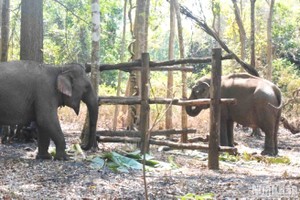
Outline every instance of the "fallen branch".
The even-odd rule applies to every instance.
[[[284,128],[288,129],[292,134],[300,133],[300,126],[298,126],[298,127],[288,122],[288,121],[285,117],[281,116],[281,121],[283,124]]]
[[[206,138],[200,137],[195,137],[188,140],[188,143],[201,142],[209,142],[209,135],[206,135]]]

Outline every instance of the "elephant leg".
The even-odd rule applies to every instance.
[[[56,147],[56,154],[54,158],[54,159],[61,160],[67,160],[67,156],[65,151],[66,147],[66,145],[63,133],[61,129],[57,115],[57,113],[52,114],[48,112],[47,114],[41,114],[38,118],[37,124],[39,128],[38,130],[38,134],[42,140],[41,143],[39,141],[39,151],[43,151],[40,153],[46,153],[44,152],[46,148],[48,149],[49,143],[48,145],[48,140],[52,139]]]
[[[266,116],[264,121],[260,121],[262,122],[259,127],[265,134],[265,140],[264,149],[261,154],[264,155],[269,155],[273,156],[278,154],[277,143],[277,133],[276,126],[275,121],[276,123],[276,118],[274,117]]]
[[[234,122],[232,120],[228,120],[227,123],[227,130],[228,146],[229,146],[233,147],[234,145],[233,129]]]
[[[50,137],[48,135],[44,134],[38,134],[38,153],[36,157],[36,159],[52,159],[51,153],[50,155],[48,151],[48,150],[50,143]]]
[[[220,145],[223,146],[227,146],[229,145],[227,129],[227,120],[221,118],[220,131]]]
[[[277,155],[278,151],[277,146],[277,134],[274,134],[274,133],[273,129],[268,129],[270,130],[264,130],[265,134],[265,141],[264,150],[260,153],[263,155],[268,155],[273,156]]]

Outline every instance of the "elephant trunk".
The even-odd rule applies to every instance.
[[[186,106],[185,108],[188,115],[194,117],[198,115],[201,111],[202,110],[200,106]]]
[[[86,105],[88,110],[89,115],[88,119],[89,119],[88,129],[83,131],[82,136],[82,149],[87,150],[92,149],[90,148],[95,148],[97,147],[96,134],[96,130],[98,115],[98,99],[94,91],[92,89],[88,94],[84,96],[83,101]]]
[[[202,109],[206,109],[210,106],[208,105],[201,105],[197,106],[186,106],[185,108],[186,112],[189,116],[194,117],[198,115],[202,110]],[[193,100],[198,99],[196,95],[193,94],[193,91],[189,98],[189,100]]]

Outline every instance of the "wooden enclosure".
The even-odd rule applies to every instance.
[[[151,62],[148,53],[143,53],[140,60],[128,63],[121,63],[114,65],[99,65],[99,71],[110,70],[122,70],[128,72],[135,70],[141,70],[141,83],[140,96],[122,97],[99,97],[99,105],[108,104],[114,105],[119,104],[128,105],[141,104],[139,131],[97,131],[97,137],[99,142],[114,142],[139,143],[140,145],[141,152],[148,152],[150,144],[170,146],[169,147],[177,149],[195,149],[204,150],[209,152],[209,158],[208,165],[210,169],[219,169],[218,158],[219,152],[225,151],[227,152],[236,153],[236,149],[231,147],[220,147],[219,144],[220,120],[220,104],[224,103],[229,104],[235,103],[235,99],[220,99],[221,67],[222,60],[227,59],[231,59],[230,55],[222,57],[221,54],[221,49],[217,48],[212,50],[212,57],[184,59],[161,62]],[[150,132],[149,127],[150,104],[166,104],[182,106],[210,104],[210,130],[209,145],[194,143],[178,143],[165,140],[155,140],[150,137],[154,135],[181,134],[195,133],[196,129],[174,130],[166,130]],[[188,64],[192,64],[195,63],[212,63],[211,99],[188,100],[180,99],[168,99],[164,98],[154,99],[150,99],[149,94],[149,80],[151,71],[155,71],[177,70],[189,72],[193,70],[193,67],[179,67],[173,65]],[[86,65],[87,73],[90,69],[90,65]],[[200,138],[198,141],[205,140]]]

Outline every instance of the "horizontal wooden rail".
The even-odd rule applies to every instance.
[[[180,143],[163,140],[160,140],[150,139],[150,144],[166,146],[168,146],[174,149],[183,149],[200,150],[205,151],[207,152],[209,148],[208,145],[203,144],[185,143]],[[97,141],[99,142],[103,142],[122,143],[138,143],[140,142],[140,138],[121,137],[117,137],[97,136]],[[234,147],[220,146],[219,149],[220,152],[227,152],[231,154],[235,154],[237,153],[237,149]]]
[[[157,98],[155,99],[150,99],[149,102],[151,104],[169,104],[183,106],[190,106],[205,105],[210,104],[210,100],[209,98],[203,99],[188,100],[174,99],[161,99]],[[224,98],[219,102],[222,104],[236,104],[236,99],[232,98]]]
[[[182,59],[157,62],[150,61],[150,70],[165,70],[172,71],[176,70],[183,71],[192,71],[194,67],[183,67],[175,66],[173,65],[189,64],[210,63],[211,63],[211,57],[204,57],[202,58],[192,58]],[[136,60],[132,62],[121,63],[115,64],[101,64],[99,65],[99,69],[100,71],[111,70],[120,70],[128,72],[130,71],[137,70],[141,70],[141,60]],[[86,72],[91,72],[91,64],[86,62],[85,66]],[[231,59],[232,59],[232,55],[229,54],[222,57],[222,60]]]
[[[101,131],[97,131],[97,135],[99,136],[103,136],[120,137],[140,137],[142,132],[138,131],[123,130],[117,131],[107,130],[103,130]],[[175,129],[171,129],[169,130],[163,130],[151,131],[151,136],[164,135],[170,135],[186,133],[188,134],[192,133],[196,133],[198,131],[195,129],[189,129],[181,130]]]
[[[141,102],[141,98],[137,96],[125,97],[108,96],[100,96],[99,95],[98,100],[99,105],[106,104],[111,105],[115,105],[119,104],[124,105],[129,105],[140,104]]]
[[[150,61],[150,67],[163,66],[171,66],[175,65],[190,64],[210,63],[212,62],[212,60],[211,55],[210,57],[194,58],[179,59],[175,60],[171,60],[159,62],[154,62]],[[232,55],[228,54],[229,55],[222,56],[221,60],[231,59],[233,58]]]
[[[154,99],[149,99],[149,104],[169,104],[181,106],[190,106],[205,105],[210,104],[210,99],[200,99],[190,100],[174,99],[160,98],[156,98]],[[142,102],[141,101],[140,97],[134,97],[136,96],[129,97],[125,97],[105,96],[99,96],[98,100],[100,105],[106,104],[111,105],[118,105],[116,104],[129,105],[139,104]],[[220,101],[221,104],[236,104],[236,99],[232,98],[222,98]]]
[[[150,70],[153,71],[179,71],[192,72],[194,71],[194,67],[192,66],[187,66],[183,67],[179,66],[161,66],[157,67],[150,67]]]

